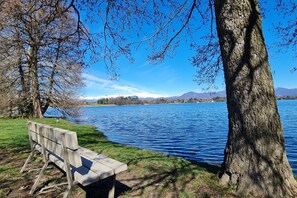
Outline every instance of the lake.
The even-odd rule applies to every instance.
[[[214,102],[212,103],[169,104],[151,105],[114,106],[82,107],[82,116],[75,121],[79,123],[90,124],[95,126],[106,135],[109,140],[122,144],[182,157],[186,159],[218,165],[222,164],[227,137],[228,129],[227,110],[226,103],[220,102]],[[278,105],[279,111],[283,125],[287,151],[287,154],[295,175],[297,175],[297,101],[285,100],[287,101],[278,101]]]

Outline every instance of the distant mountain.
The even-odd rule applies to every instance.
[[[185,93],[180,96],[167,97],[166,99],[170,100],[185,99],[197,98],[198,99],[208,99],[218,97],[226,97],[226,95],[225,91],[218,91],[220,92],[203,93],[189,92]]]
[[[83,99],[84,102],[93,103],[97,102],[97,99]]]
[[[281,97],[290,96],[297,96],[297,88],[291,89],[289,89],[285,88],[279,87],[275,89],[276,95],[277,96],[283,96]]]
[[[198,93],[190,91],[179,96],[168,97],[165,99],[170,100],[187,99],[195,98],[198,99],[209,99],[217,97],[226,97],[226,92],[224,91],[213,92],[207,93]],[[275,89],[276,93],[276,96],[283,96],[281,97],[290,96],[297,96],[297,88],[291,89],[284,88],[280,87],[279,87]]]
[[[193,91],[189,92],[183,94],[179,96],[174,96],[165,98],[168,100],[176,100],[180,99],[181,100],[185,100],[193,98],[194,100],[194,98],[199,99],[209,99],[217,97],[226,97],[226,95],[225,91],[213,92],[208,92],[202,93],[192,92]]]

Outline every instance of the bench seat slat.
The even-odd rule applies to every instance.
[[[90,150],[83,147],[79,147],[78,151],[81,155],[82,156],[88,159],[93,160],[108,167],[109,167],[114,170],[115,175],[116,174],[121,172],[127,170],[127,165],[123,163],[105,156],[101,154],[98,154]]]
[[[83,166],[91,170],[97,174],[100,179],[103,179],[108,177],[114,175],[114,170],[107,166],[97,162],[89,159],[82,156],[81,157]]]

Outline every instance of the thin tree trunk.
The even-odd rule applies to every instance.
[[[25,111],[28,118],[29,117],[33,116],[33,107],[32,96],[31,78],[32,74],[31,69],[31,64],[27,62],[25,69],[24,81],[25,83],[24,97],[25,103],[24,102],[25,107]],[[30,60],[30,49],[31,51],[30,47],[28,50],[27,59],[28,60]]]
[[[42,109],[42,113],[44,114],[47,110],[49,106],[52,101],[53,95],[53,91],[55,79],[54,80],[57,67],[60,54],[61,41],[58,41],[58,44],[56,54],[54,65],[53,65],[49,81],[49,87],[46,100],[45,99],[45,103]]]
[[[22,46],[20,42],[21,39],[20,34],[17,30],[16,33],[17,31],[16,35],[18,43],[17,42],[18,49],[17,47],[18,53],[17,52],[18,58],[18,68],[20,80],[21,89],[19,93],[19,100],[18,104],[19,112],[23,117],[23,114],[27,114],[28,117],[28,113],[26,109],[27,103],[26,95],[28,92],[25,80],[25,73],[23,68],[22,59],[22,54],[21,52]]]
[[[19,102],[18,107],[21,115],[22,113],[22,116],[25,112],[25,107],[24,109],[26,99],[25,96],[25,83],[23,67],[22,68],[21,56],[20,58],[19,56],[18,66],[20,79],[21,89],[19,96]],[[19,55],[20,56],[20,52]]]
[[[262,24],[257,0],[243,0],[239,1],[233,0],[216,0],[215,5],[217,28],[223,61],[224,71],[226,84],[229,125],[228,139],[225,151],[225,157],[222,165],[221,180],[222,184],[231,184],[237,187],[238,194],[249,194],[253,196],[276,197],[293,197],[297,196],[297,187],[296,182],[293,177],[292,171],[287,159],[282,127],[277,107],[275,94],[272,77],[268,60],[268,56],[262,31]]]

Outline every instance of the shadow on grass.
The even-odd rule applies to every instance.
[[[144,160],[144,162],[145,166],[141,167],[146,171],[143,175],[139,175],[135,177],[128,178],[122,182],[132,183],[131,187],[132,191],[136,192],[135,196],[144,196],[163,197],[169,194],[174,197],[201,196],[203,197],[205,193],[208,194],[213,194],[213,196],[220,196],[224,190],[219,187],[215,179],[215,174],[217,174],[219,170],[219,167],[203,163],[199,163],[169,156],[165,157],[153,156],[146,158],[138,158],[130,161],[129,164],[134,165],[142,164]],[[209,184],[213,185],[213,189],[206,189],[206,192],[204,192],[204,188]],[[211,173],[204,177],[201,175],[206,172]],[[146,190],[151,191],[150,195],[147,195]],[[200,185],[199,182],[203,182],[205,184]],[[153,163],[145,163],[147,161],[151,162]],[[193,194],[189,194],[190,191]]]

